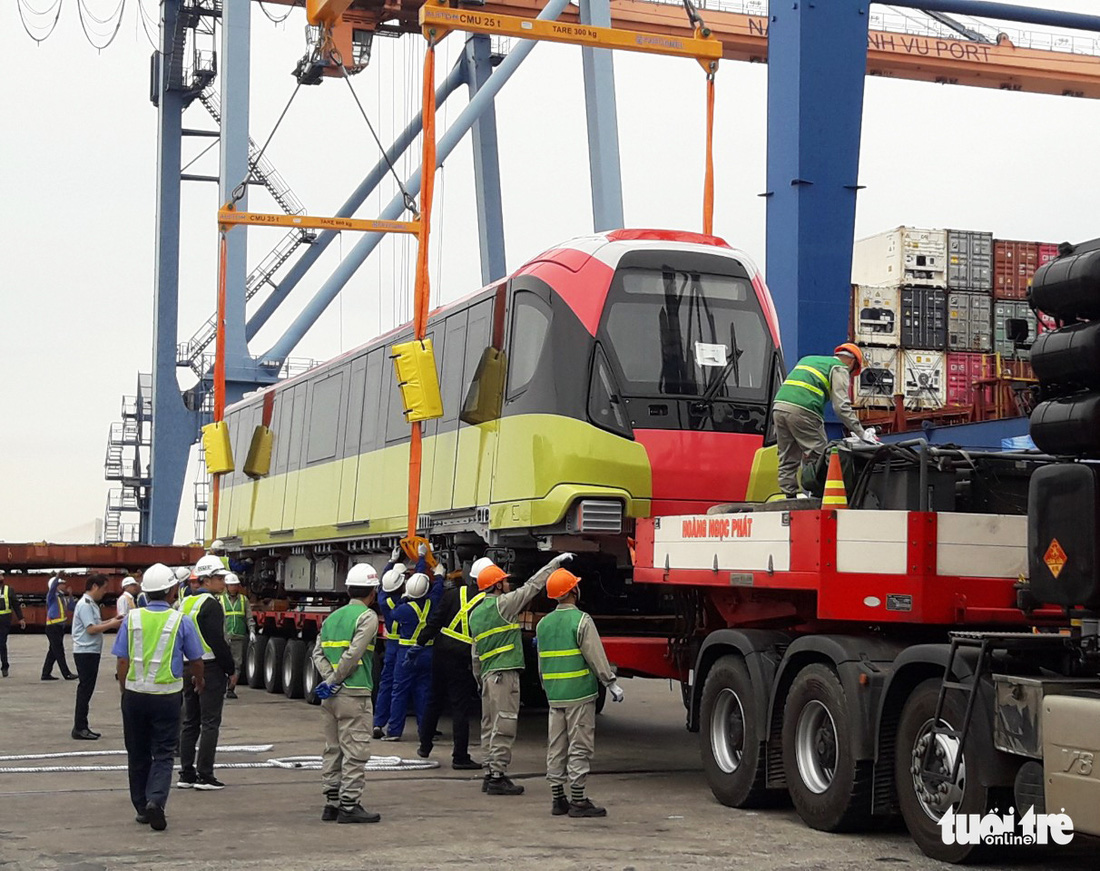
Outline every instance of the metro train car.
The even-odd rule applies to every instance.
[[[766,286],[750,259],[715,236],[657,230],[621,230],[571,240],[536,257],[504,280],[431,312],[427,331],[433,342],[445,414],[424,424],[419,531],[456,565],[486,553],[520,574],[545,560],[547,552],[575,551],[589,571],[598,565],[602,587],[614,576],[622,584],[630,569],[629,539],[636,518],[703,511],[712,504],[766,496],[775,491],[773,467],[749,480],[768,431],[770,399],[785,376],[776,313]],[[319,367],[244,398],[226,413],[236,469],[223,477],[216,537],[257,566],[256,574],[288,591],[339,592],[343,568],[364,558],[379,564],[406,527],[410,429],[390,360],[391,346],[413,337],[407,324]],[[242,470],[260,424],[272,433],[271,460],[265,475]]]

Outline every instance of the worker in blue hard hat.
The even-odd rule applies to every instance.
[[[804,495],[799,480],[800,466],[815,464],[823,454],[828,443],[824,423],[825,405],[830,403],[842,424],[854,435],[863,440],[874,442],[874,434],[865,430],[852,408],[850,400],[852,378],[858,376],[863,366],[863,353],[856,344],[845,343],[836,347],[832,356],[807,356],[800,359],[776,393],[773,408],[773,420],[777,441],[779,486],[785,496],[791,498]]]

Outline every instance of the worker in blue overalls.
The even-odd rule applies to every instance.
[[[425,572],[417,572],[408,579],[404,595],[405,601],[394,610],[393,615],[399,638],[399,652],[395,667],[389,723],[384,741],[400,741],[411,698],[419,728],[427,710],[431,688],[433,645],[419,645],[419,637],[425,626],[430,609],[438,606],[443,593],[444,567],[437,563],[434,584]]]
[[[390,719],[395,674],[399,662],[404,655],[399,639],[396,623],[392,620],[392,611],[401,604],[406,580],[411,573],[400,559],[403,551],[399,545],[393,549],[390,560],[383,569],[381,576],[382,593],[378,601],[385,638],[382,643],[383,653],[383,664],[378,682],[374,708],[373,735],[374,739],[381,739],[385,728]],[[426,559],[427,547],[422,544],[418,550],[418,559],[413,572],[424,573],[428,571]]]

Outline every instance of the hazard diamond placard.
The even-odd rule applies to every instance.
[[[1062,547],[1056,538],[1053,538],[1044,556],[1044,561],[1055,578],[1059,576],[1068,558]]]

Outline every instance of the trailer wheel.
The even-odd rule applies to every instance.
[[[307,644],[306,653],[302,665],[302,683],[303,697],[308,701],[314,698],[312,694],[317,685],[320,683],[320,676],[313,662],[310,652],[311,647]],[[319,704],[319,700],[315,702]]]
[[[306,650],[306,643],[300,640],[294,639],[288,641],[283,655],[282,681],[284,694],[287,698],[294,699],[301,698],[303,694],[303,675]]]
[[[279,637],[271,637],[268,642],[264,657],[264,685],[268,693],[279,693],[282,689],[282,679],[283,675],[282,668],[284,651],[286,647],[287,639]]]
[[[833,669],[821,664],[810,664],[798,673],[793,682],[785,705],[782,728],[783,763],[785,776],[794,806],[803,820],[813,828],[831,832],[855,831],[868,826],[871,818],[872,771],[870,764],[858,764],[853,758],[850,740],[854,724],[842,685]]]
[[[987,858],[990,851],[982,845],[944,845],[939,822],[948,808],[959,814],[984,814],[991,808],[991,790],[980,785],[977,777],[967,777],[968,754],[965,749],[954,784],[930,780],[921,774],[924,755],[931,741],[935,741],[933,769],[947,775],[959,752],[959,740],[946,736],[932,736],[931,732],[941,680],[929,679],[918,685],[906,700],[899,720],[894,774],[901,814],[911,835],[924,854],[939,861],[955,863]],[[944,720],[951,729],[961,727],[965,709],[957,693],[949,693],[945,703]],[[968,740],[976,740],[972,734]]]
[[[258,689],[264,687],[264,654],[269,640],[267,636],[257,635],[255,641],[250,642],[246,654],[247,685],[251,688]]]
[[[741,808],[759,806],[771,793],[765,786],[766,771],[764,742],[757,726],[759,712],[749,672],[741,657],[730,655],[718,659],[707,674],[701,698],[701,716],[700,747],[705,777],[715,797],[724,805]]]

